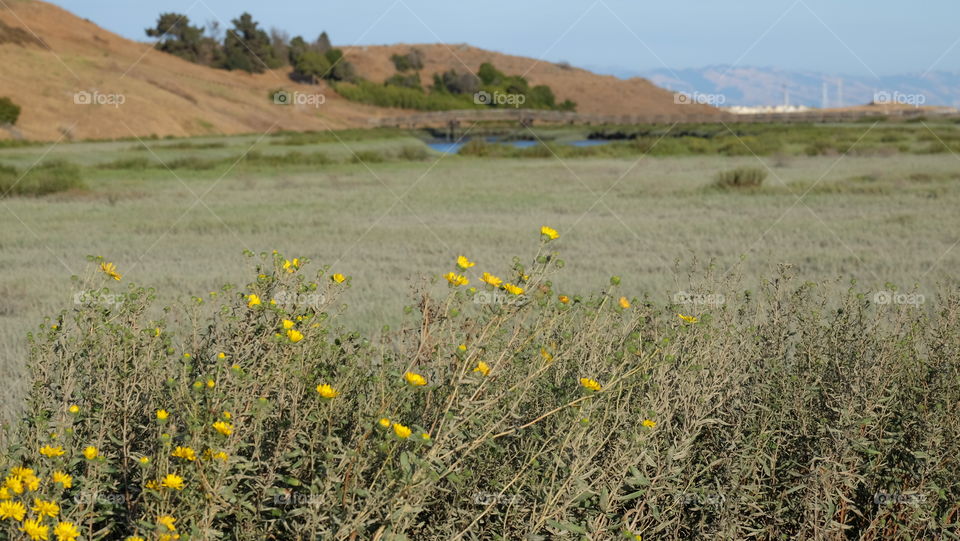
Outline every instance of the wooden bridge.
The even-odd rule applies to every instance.
[[[954,113],[946,114],[923,109],[872,110],[825,111],[817,110],[795,113],[736,114],[724,112],[709,114],[691,114],[603,115],[558,111],[523,109],[494,109],[490,108],[417,113],[401,116],[370,119],[371,125],[377,127],[392,127],[413,129],[424,128],[445,128],[455,133],[465,125],[480,122],[496,122],[515,123],[521,126],[544,125],[635,125],[646,124],[701,123],[817,123],[854,122],[871,118],[884,117],[904,119],[934,116],[945,118],[960,119],[960,114]]]

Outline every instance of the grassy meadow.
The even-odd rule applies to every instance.
[[[623,142],[584,150],[560,145],[585,134],[543,129],[524,135],[551,142],[523,151],[478,143],[465,156],[435,154],[413,133],[382,131],[29,145],[0,149],[0,164],[21,172],[39,161],[79,169],[80,187],[41,197],[0,198],[0,360],[7,386],[0,467],[26,466],[46,480],[55,470],[71,473],[75,489],[44,481],[39,488],[88,539],[179,535],[191,539],[674,539],[691,538],[914,539],[955,538],[960,508],[958,326],[957,259],[960,159],[953,152],[958,125],[850,125],[770,143],[777,132],[744,134],[746,153],[689,126],[680,138],[651,129]],[[761,187],[718,188],[716,179],[737,168],[760,168]],[[516,295],[480,280],[486,271],[524,290]],[[99,263],[113,262],[123,279],[105,277]],[[468,278],[468,286],[449,283],[448,271]],[[544,224],[559,231],[559,239],[540,234]],[[0,521],[0,539],[17,533]],[[44,445],[65,452],[40,457]],[[456,267],[460,254],[477,265]]]

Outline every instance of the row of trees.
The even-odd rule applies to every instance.
[[[434,74],[430,94],[435,95],[462,96],[472,98],[479,92],[484,92],[491,96],[496,95],[523,96],[523,107],[538,109],[575,110],[576,104],[568,99],[558,105],[555,95],[550,87],[546,85],[533,86],[522,76],[505,74],[490,63],[483,63],[476,74],[451,69],[445,72]],[[396,74],[386,80],[385,85],[409,89],[424,91],[418,71],[424,67],[422,51],[414,49],[405,55],[393,55],[391,58],[397,70]],[[493,106],[503,105],[495,102],[478,104],[480,105]]]
[[[187,15],[175,13],[164,13],[159,16],[156,26],[146,29],[146,36],[157,39],[156,48],[192,62],[222,69],[247,71],[254,74],[286,66],[293,67],[293,77],[299,80],[315,82],[319,79],[338,81],[349,81],[355,78],[353,67],[343,59],[343,51],[333,48],[328,35],[324,32],[312,43],[299,36],[293,38],[281,31],[273,30],[269,33],[262,29],[248,12],[230,22],[234,26],[223,33],[218,22],[212,22],[205,27],[193,26]]]
[[[505,74],[489,63],[483,64],[476,74],[454,70],[434,74],[431,87],[425,90],[419,73],[425,67],[425,54],[417,49],[390,57],[397,71],[381,85],[359,79],[352,64],[346,61],[342,51],[333,47],[325,31],[312,43],[299,36],[290,39],[289,34],[276,30],[265,32],[248,12],[231,21],[233,26],[224,33],[216,22],[203,27],[193,26],[186,14],[164,13],[158,19],[156,26],[146,30],[147,36],[157,39],[156,48],[193,62],[217,68],[257,73],[286,66],[291,66],[291,77],[298,81],[315,84],[321,80],[330,81],[341,94],[348,98],[380,106],[438,110],[503,105],[496,102],[482,103],[475,99],[475,94],[522,96],[522,105],[527,108],[573,110],[576,105],[568,100],[558,104],[551,88],[545,85],[532,86],[523,76]]]

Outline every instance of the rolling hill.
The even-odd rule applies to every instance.
[[[24,108],[15,130],[0,130],[0,138],[20,137],[32,140],[91,139],[156,136],[190,136],[210,134],[259,133],[276,130],[322,130],[369,126],[371,118],[403,115],[404,111],[379,108],[346,101],[324,84],[313,86],[290,81],[288,67],[259,74],[219,70],[191,63],[154,50],[150,44],[128,40],[56,6],[37,0],[7,0],[0,8],[0,96],[7,96]],[[639,78],[625,80],[594,74],[589,71],[488,51],[464,45],[415,45],[427,56],[422,76],[428,82],[435,72],[451,69],[476,70],[482,62],[490,62],[507,74],[525,73],[532,84],[549,84],[561,100],[572,99],[580,112],[604,114],[714,113],[715,109],[693,105],[674,105],[673,94]],[[359,75],[380,82],[394,72],[389,55],[415,47],[410,45],[345,47],[346,58],[356,66]],[[323,105],[277,106],[269,99],[272,92],[278,89],[325,96]],[[84,104],[85,100],[102,104]]]

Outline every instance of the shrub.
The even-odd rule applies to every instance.
[[[457,96],[440,92],[427,93],[420,89],[381,85],[365,80],[360,80],[353,83],[342,83],[334,85],[337,93],[349,100],[384,107],[432,111],[477,108],[471,96]]]
[[[948,539],[958,511],[960,369],[957,365],[959,297],[952,295],[930,312],[893,307],[860,290],[842,294],[780,274],[755,292],[695,295],[717,303],[678,306],[646,299],[631,302],[619,288],[559,298],[551,279],[563,264],[553,246],[542,239],[534,261],[502,264],[510,276],[526,276],[521,297],[500,289],[455,287],[419,293],[403,326],[378,340],[341,327],[336,319],[352,292],[352,278],[315,279],[303,260],[286,261],[280,254],[255,256],[248,283],[224,288],[214,299],[168,310],[154,309],[154,291],[90,272],[75,281],[85,298],[42,325],[30,338],[31,393],[20,422],[10,425],[0,459],[3,474],[37,481],[39,490],[11,491],[6,496],[31,508],[34,497],[59,501],[60,513],[86,532],[110,532],[110,538],[171,533],[157,518],[169,515],[177,532],[207,532],[226,539],[452,539],[463,532],[470,539],[650,538],[691,539],[722,532],[722,538],[819,539],[915,539]],[[19,540],[17,521],[3,520],[0,535]],[[72,476],[72,488],[51,480],[55,471]],[[480,272],[461,271],[477,282]]]
[[[21,111],[21,107],[17,105],[8,97],[0,97],[0,126],[5,125],[15,125],[19,117]]]
[[[295,151],[289,152],[285,154],[265,154],[255,151],[251,151],[244,156],[243,163],[247,165],[278,167],[309,166],[327,165],[334,162],[327,154],[318,152],[314,153],[303,153]]]
[[[81,177],[81,172],[79,166],[60,160],[50,160],[32,168],[24,174],[11,167],[0,166],[0,197],[19,196],[42,196],[65,191],[81,189],[85,187]]]
[[[715,177],[714,185],[719,188],[730,189],[757,188],[761,186],[768,174],[767,170],[761,167],[740,167],[735,169],[719,172]]]
[[[423,146],[416,146],[408,145],[403,147],[402,147],[398,153],[398,158],[409,161],[420,161],[428,159],[430,155],[427,148]]]
[[[369,150],[362,150],[354,153],[351,159],[351,163],[381,163],[387,160],[386,158],[382,153]]]
[[[102,163],[97,165],[96,168],[106,170],[138,170],[147,169],[155,167],[160,167],[160,164],[144,157],[137,157],[135,158],[123,158],[108,162]]]
[[[419,49],[412,49],[410,52],[404,55],[395,54],[391,56],[391,60],[394,64],[397,72],[418,71],[424,68],[424,55]]]

